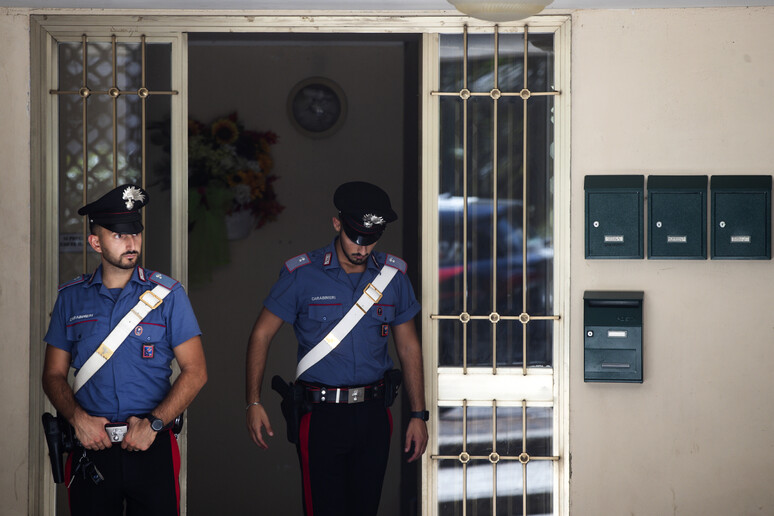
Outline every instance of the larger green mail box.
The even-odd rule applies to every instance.
[[[584,382],[620,382],[641,383],[643,379],[643,361],[642,357],[643,343],[643,320],[642,316],[643,292],[595,291],[585,291],[584,299]]]

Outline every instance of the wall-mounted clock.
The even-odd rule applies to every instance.
[[[287,106],[289,117],[295,128],[307,136],[314,138],[321,138],[329,136],[336,132],[341,126],[346,118],[347,108],[346,98],[343,91],[339,85],[329,79],[320,77],[313,77],[304,80],[295,85],[290,91],[287,102]]]

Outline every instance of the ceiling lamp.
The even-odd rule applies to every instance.
[[[457,10],[472,17],[488,21],[497,22],[515,21],[522,19],[538,14],[554,0],[509,1],[505,0],[448,0]]]

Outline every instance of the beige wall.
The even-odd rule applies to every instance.
[[[583,258],[583,175],[613,173],[666,174],[771,174],[774,152],[771,137],[774,132],[774,62],[768,57],[774,42],[774,9],[770,8],[733,9],[584,11],[573,15],[572,79],[573,123],[572,161],[571,372],[570,428],[572,467],[570,508],[573,515],[768,514],[774,511],[774,414],[770,373],[774,366],[773,267],[770,261],[592,261]],[[29,343],[29,211],[28,17],[0,8],[0,164],[0,206],[3,268],[0,272],[0,326],[3,330],[0,366],[1,439],[0,514],[26,514],[28,385]],[[645,382],[641,385],[585,384],[582,380],[582,293],[588,289],[633,289],[645,291]]]
[[[774,60],[770,59],[774,38],[774,8],[727,9],[592,11],[578,13],[573,22],[572,63],[572,136],[571,397],[570,401],[571,513],[576,516],[645,515],[773,514],[774,510],[774,410],[772,404],[774,357],[774,264],[770,261],[584,260],[584,176],[588,174],[771,174],[774,170]],[[582,298],[584,290],[644,290],[644,381],[643,385],[583,384]]]
[[[0,8],[0,239],[2,243],[0,277],[0,441],[0,454],[3,466],[0,470],[0,513],[6,516],[27,514],[29,399],[29,347],[36,344],[30,342],[29,330],[30,310],[30,213],[29,86],[29,28],[28,17]]]

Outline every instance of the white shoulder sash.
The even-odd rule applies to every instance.
[[[139,301],[121,320],[97,349],[87,360],[79,370],[74,380],[73,392],[76,393],[108,360],[124,341],[129,334],[151,311],[159,306],[171,290],[157,283],[153,290],[147,290],[139,297]]]
[[[389,264],[391,260],[400,260],[388,255],[388,259],[378,275],[372,282],[367,285],[358,301],[353,305],[338,324],[312,349],[298,362],[296,373],[296,380],[307,370],[321,360],[337,346],[342,341],[374,304],[380,300],[384,291],[399,269]]]

